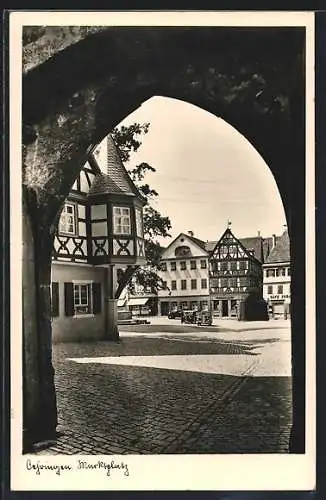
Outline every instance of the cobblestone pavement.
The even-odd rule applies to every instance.
[[[121,342],[64,343],[53,345],[53,361],[55,366],[59,424],[58,431],[63,433],[56,442],[48,448],[38,450],[37,454],[98,454],[243,453],[287,453],[291,419],[290,343],[284,335],[271,330],[267,339],[265,334],[261,339],[249,331],[235,338],[207,336],[204,330],[196,334],[189,332],[187,337],[175,333],[171,335],[159,334],[132,336],[131,332],[122,336]]]

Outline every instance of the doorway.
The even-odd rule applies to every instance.
[[[169,312],[169,302],[165,301],[163,302],[161,302],[161,315],[163,316],[167,316]]]
[[[228,301],[226,300],[222,300],[222,317],[227,317],[228,315]]]

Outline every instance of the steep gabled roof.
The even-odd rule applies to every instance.
[[[256,236],[254,237],[238,238],[238,240],[248,251],[251,250],[254,252],[254,257],[261,262],[266,262],[269,253],[272,246],[272,237],[264,238],[260,236]],[[205,249],[210,253],[212,253],[216,246],[219,240],[213,241],[207,241],[205,244]]]
[[[220,238],[213,247],[212,242],[208,242],[209,246],[214,248],[210,252],[212,256],[215,250],[223,241],[225,237],[229,237],[233,238],[238,245],[247,253],[251,252],[250,253],[253,258],[262,263],[263,257],[263,252],[262,239],[260,236],[248,238],[239,239],[235,237],[230,228],[227,228]]]
[[[289,237],[287,229],[281,236],[277,238],[275,247],[271,250],[269,255],[266,261],[266,264],[285,262],[290,262],[290,242]]]
[[[122,194],[132,196],[136,196],[145,202],[145,198],[140,193],[131,179],[123,164],[117,147],[110,133],[106,139],[106,164],[103,172],[97,175],[90,189],[89,194],[90,196],[94,195],[113,194]]]

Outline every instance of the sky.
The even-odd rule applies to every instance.
[[[144,103],[120,124],[127,125],[136,122],[150,122],[149,132],[142,137],[142,144],[137,153],[133,154],[127,168],[145,161],[156,168],[156,173],[148,173],[145,180],[160,194],[154,205],[163,215],[169,215],[172,225],[170,233],[173,238],[181,232],[193,231],[195,236],[205,241],[219,239],[230,220],[233,233],[238,237],[246,237],[258,235],[258,230],[263,237],[282,233],[286,222],[283,206],[277,186],[272,174],[265,162],[252,145],[236,130],[224,121],[201,109],[188,103],[174,99],[162,97],[153,97]],[[160,240],[161,244],[169,244],[170,240]]]

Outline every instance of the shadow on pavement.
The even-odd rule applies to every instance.
[[[258,343],[256,342],[250,345],[247,343],[237,344],[210,339],[198,341],[198,339],[186,340],[188,339],[175,339],[170,337],[162,338],[146,338],[145,343],[143,337],[128,337],[119,342],[100,341],[77,343],[65,343],[55,344],[53,353],[56,360],[63,359],[66,357],[94,357],[117,356],[138,356],[171,355],[211,354],[232,355],[257,355],[253,350]],[[69,356],[66,355],[69,351]]]
[[[226,397],[227,391],[242,377],[155,369],[143,367],[88,364],[82,365],[71,362],[65,362],[56,355],[55,368],[60,430],[65,433],[58,441],[54,451],[58,453],[109,454],[115,453],[138,454],[182,453],[186,454],[213,453],[287,453],[291,422],[291,379],[287,377],[262,377],[248,378],[238,391]],[[69,356],[73,354],[69,348]]]

